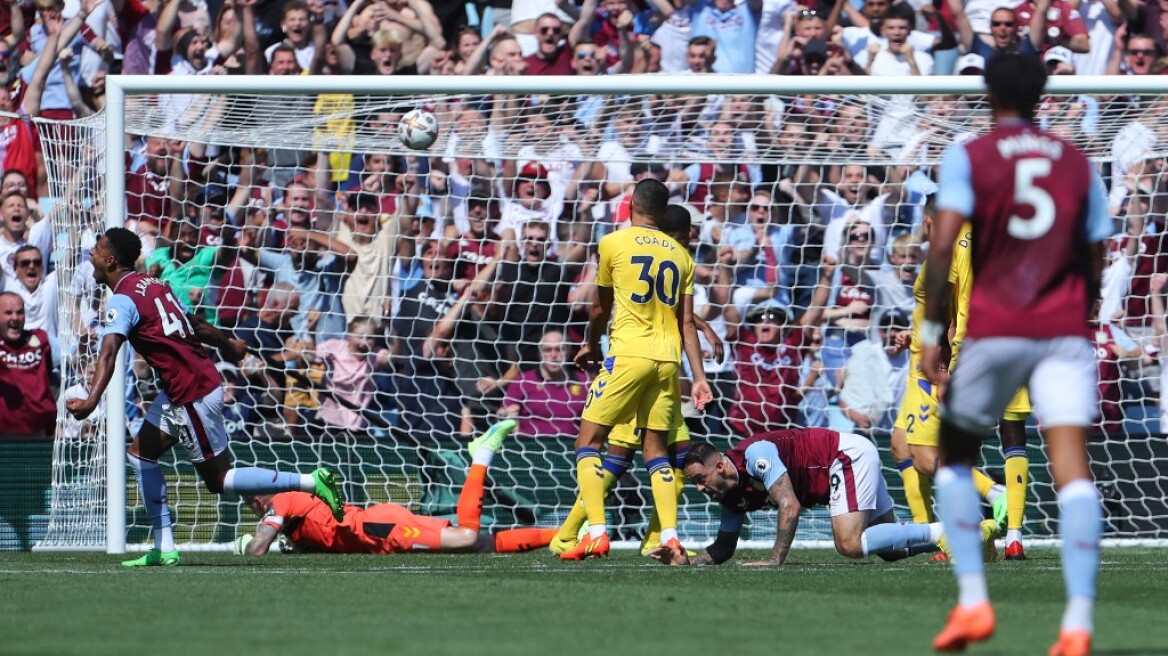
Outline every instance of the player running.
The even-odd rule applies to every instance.
[[[247,505],[261,518],[254,537],[245,535],[238,543],[244,553],[263,556],[280,534],[285,535],[299,552],[390,554],[418,552],[522,552],[547,546],[556,530],[549,528],[525,528],[501,531],[492,535],[480,534],[480,527],[485,478],[491,462],[517,424],[514,420],[505,420],[492,426],[467,447],[473,461],[457,505],[457,526],[452,526],[449,520],[417,515],[400,505],[389,503],[371,505],[367,508],[345,505],[343,518],[338,521],[322,501],[301,491],[246,498]]]
[[[590,316],[587,341],[574,360],[579,367],[596,364],[603,358],[599,342],[612,315],[609,352],[589,391],[575,448],[578,486],[589,524],[588,533],[576,546],[559,555],[566,561],[607,555],[609,550],[604,503],[604,473],[600,451],[614,426],[631,422],[644,430],[642,445],[655,505],[661,521],[661,543],[678,552],[676,479],[665,441],[680,409],[679,363],[683,348],[693,373],[692,397],[699,410],[713,398],[702,367],[702,359],[693,317],[693,261],[686,249],[656,227],[665,214],[670,194],[664,184],[651,178],[636,184],[631,201],[632,227],[602,237],[598,246],[597,298]]]
[[[1058,639],[1049,651],[1050,656],[1075,656],[1089,653],[1102,521],[1100,499],[1091,479],[1085,442],[1098,410],[1095,357],[1088,339],[1090,312],[1099,293],[1104,240],[1112,232],[1102,182],[1085,156],[1075,146],[1032,125],[1048,74],[1039,60],[1015,53],[995,56],[984,72],[995,127],[983,137],[949,148],[942,161],[934,244],[927,257],[926,321],[921,330],[923,370],[933,383],[949,385],[941,410],[941,465],[935,480],[939,513],[945,526],[959,588],[959,601],[943,631],[932,642],[937,651],[957,651],[993,635],[996,620],[988,596],[976,529],[981,515],[971,473],[983,439],[991,434],[1011,395],[1027,382],[1036,415],[1043,427],[1060,506],[1061,549],[1068,600]],[[950,295],[947,277],[955,242],[965,221],[973,222],[973,281],[968,329],[959,364],[948,381],[939,346],[945,328],[942,303]]]
[[[721,517],[716,541],[692,559],[661,546],[649,555],[668,565],[719,564],[732,557],[747,513],[768,506],[778,507],[778,526],[774,545],[768,559],[744,564],[752,566],[776,566],[784,563],[796,533],[801,509],[824,505],[830,508],[833,538],[838,553],[849,558],[863,558],[873,554],[890,561],[933,550],[942,533],[941,524],[895,523],[893,502],[885,486],[878,449],[865,437],[816,428],[777,431],[748,437],[723,454],[707,443],[694,444],[685,460],[685,474],[698,491],[721,503]]]
[[[178,442],[210,492],[249,495],[287,491],[311,492],[322,500],[340,518],[343,504],[331,471],[322,467],[309,474],[286,473],[255,467],[232,468],[223,418],[223,379],[201,344],[216,346],[229,361],[241,361],[247,349],[241,340],[231,339],[196,314],[187,314],[166,283],[133,271],[142,248],[138,235],[123,228],[109,228],[97,241],[91,252],[94,280],[113,289],[104,318],[104,329],[93,382],[88,398],[67,400],[66,409],[79,420],[94,412],[113,375],[118,351],[127,340],[157,373],[161,389],[146,414],[144,424],[128,450],[127,459],[136,474],[143,500],[154,528],[155,545],[143,557],[123,562],[124,567],[175,566],[181,559],[174,543],[164,475],[158,464],[159,458]]]

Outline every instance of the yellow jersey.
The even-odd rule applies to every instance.
[[[605,235],[598,246],[599,263],[596,283],[600,286],[613,288],[614,303],[608,356],[632,356],[659,361],[680,363],[682,348],[677,316],[683,296],[693,294],[694,263],[688,252],[670,237],[654,228],[636,226]]]
[[[969,304],[973,285],[971,250],[972,242],[972,223],[967,221],[963,224],[954,248],[948,279],[951,284],[951,294],[949,322],[955,326],[951,341],[952,351],[951,367],[955,362],[968,324]],[[913,328],[910,349],[910,371],[919,373],[922,349],[920,335],[920,329],[925,319],[925,266],[922,266],[914,283],[915,306],[912,319]]]

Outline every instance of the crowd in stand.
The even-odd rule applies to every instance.
[[[442,153],[345,152],[232,147],[152,136],[129,139],[125,220],[146,242],[142,269],[167,281],[187,307],[248,343],[253,354],[240,364],[224,363],[233,431],[252,437],[339,430],[376,438],[400,429],[418,439],[475,433],[499,416],[516,416],[526,436],[573,434],[590,379],[570,365],[594,296],[595,241],[628,222],[628,190],[642,177],[658,177],[691,210],[697,274],[694,306],[711,327],[702,343],[717,402],[703,414],[686,411],[697,431],[746,433],[799,424],[867,432],[888,429],[905,383],[914,282],[925,245],[935,176],[928,127],[900,130],[844,98],[532,96],[433,101],[446,135]],[[101,319],[100,298],[84,262],[58,262],[53,213],[69,211],[100,217],[101,201],[65,202],[50,196],[41,139],[65,129],[31,119],[81,119],[103,109],[105,75],[578,75],[646,74],[903,75],[975,74],[998,52],[1015,49],[1043,59],[1052,75],[1151,75],[1167,71],[1168,0],[938,0],[806,0],[498,0],[466,3],[417,0],[3,0],[0,10],[0,107],[5,125],[0,134],[0,285],[0,365],[15,370],[30,338],[55,344],[51,358],[37,359],[38,377],[70,357],[81,377],[55,382],[69,394],[82,388]],[[1168,168],[1154,153],[1161,126],[1135,122],[1109,146],[1116,159],[1106,167],[1116,231],[1095,341],[1100,359],[1103,428],[1120,433],[1126,412],[1157,399],[1168,254],[1165,226]],[[1163,102],[1151,97],[1079,96],[1044,107],[1043,124],[1079,141],[1096,139],[1100,120]],[[162,100],[169,130],[190,130],[243,116],[226,100],[173,95]],[[16,378],[0,376],[0,430],[45,431],[52,418],[10,423],[9,416],[50,411],[52,404],[25,404]],[[384,107],[356,118],[358,133],[390,137],[407,107]],[[73,272],[62,284],[78,338],[58,344],[58,271]],[[965,100],[939,97],[917,100],[931,117],[951,116]],[[131,415],[149,389],[131,386]],[[819,163],[801,163],[789,153],[820,152]],[[848,164],[876,153],[889,165]],[[64,425],[66,434],[85,435],[86,426]]]

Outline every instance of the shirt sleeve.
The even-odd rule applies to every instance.
[[[1088,242],[1093,243],[1103,241],[1113,233],[1114,227],[1108,211],[1107,194],[1104,184],[1097,171],[1092,166],[1090,187],[1088,196],[1087,221]]]
[[[973,215],[973,188],[969,160],[969,153],[962,144],[956,144],[949,147],[941,161],[941,183],[937,191],[937,209],[955,212],[963,216],[968,217]]]
[[[719,527],[719,532],[736,533],[740,532],[745,520],[745,513],[722,506]]]
[[[612,265],[611,259],[612,239],[602,238],[598,245],[598,255],[599,259],[596,282],[597,286],[608,287],[613,287],[613,280],[611,267]]]
[[[746,470],[749,475],[762,481],[767,491],[788,470],[781,460],[777,448],[772,442],[760,441],[749,446],[745,452]]]
[[[114,294],[108,302],[103,322],[102,336],[114,334],[128,337],[130,332],[140,322],[140,317],[134,302],[128,297],[121,294]]]

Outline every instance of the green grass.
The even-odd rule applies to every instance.
[[[941,627],[956,593],[949,567],[931,564],[923,557],[908,562],[848,561],[828,551],[798,551],[783,568],[755,570],[733,564],[703,568],[666,568],[624,551],[602,561],[563,564],[544,552],[517,556],[471,555],[329,556],[323,555],[271,555],[264,559],[189,553],[178,569],[128,571],[115,566],[119,558],[97,554],[0,554],[0,654],[61,656],[226,654],[333,655],[535,654],[672,656],[686,654],[928,654],[930,637]],[[1096,653],[1106,655],[1168,655],[1168,551],[1112,549],[1104,551],[1097,615]],[[1043,654],[1056,633],[1064,597],[1056,550],[1034,550],[1028,562],[990,565],[990,584],[999,617],[997,638],[969,652],[988,655]]]

